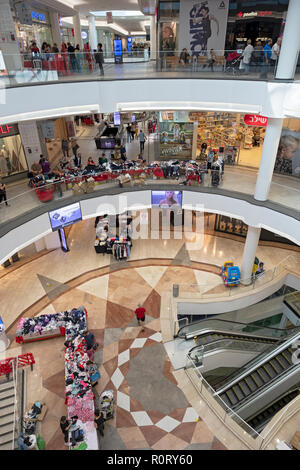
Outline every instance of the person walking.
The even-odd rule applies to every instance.
[[[104,74],[103,64],[104,62],[104,53],[102,49],[102,45],[100,42],[97,47],[97,51],[95,54],[95,61],[99,66],[100,71],[100,75],[103,76]]]
[[[127,132],[127,143],[131,142],[131,125],[130,122],[127,126],[126,130]]]
[[[264,59],[264,49],[260,40],[259,39],[254,47],[254,49],[252,55],[252,59],[254,67],[254,72],[257,73],[261,71],[261,69]]]
[[[281,45],[282,39],[279,37],[273,46],[272,45],[270,63],[272,72],[275,73],[275,71],[278,59],[279,58]]]
[[[270,60],[272,55],[272,51],[271,47],[272,45],[272,41],[270,38],[265,45],[264,48],[264,60],[262,70],[262,74],[261,72],[260,78],[262,78],[266,79],[268,74],[270,64]]]
[[[61,145],[62,150],[64,157],[68,157],[69,159],[69,143],[67,139],[63,139]]]
[[[64,435],[64,437],[65,445],[69,446],[69,430],[71,426],[71,422],[66,419],[66,416],[62,416],[60,421],[60,425],[62,432]]]
[[[1,177],[0,180],[0,208],[1,206],[2,201],[4,201],[6,206],[10,206],[9,205],[7,201],[6,190],[6,185],[3,183]]]
[[[141,128],[139,135],[140,149],[140,153],[143,153],[144,151],[144,146],[146,139],[146,137],[144,133]]]
[[[95,427],[98,433],[103,437],[104,437],[104,425],[105,421],[102,411],[101,413],[98,409],[96,410],[95,411],[95,417],[94,419]]]
[[[146,312],[145,308],[140,305],[142,304],[138,304],[138,308],[135,311],[136,319],[137,317],[138,326],[143,326],[142,331],[144,331],[144,326],[140,323],[145,321],[145,312]]]
[[[251,39],[248,39],[246,48],[245,49],[242,55],[243,59],[243,63],[245,68],[245,75],[247,75],[249,74],[249,70],[252,54],[254,49],[251,43]]]

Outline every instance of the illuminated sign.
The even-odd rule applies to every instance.
[[[263,116],[257,115],[248,114],[244,116],[244,120],[245,124],[255,126],[260,126],[265,127],[267,126],[268,118]]]
[[[36,21],[42,22],[46,22],[46,18],[45,14],[43,14],[38,12],[32,11],[32,19]]]
[[[0,138],[11,136],[18,134],[19,134],[18,126],[17,124],[14,124],[10,125],[0,125]]]
[[[240,18],[255,17],[259,16],[260,17],[272,16],[273,15],[273,11],[254,11],[250,12],[240,12],[236,15]]]

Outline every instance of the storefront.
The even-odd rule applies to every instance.
[[[214,224],[214,229],[216,232],[220,232],[241,237],[246,238],[248,227],[244,222],[238,219],[233,218],[222,215],[212,215],[215,219]],[[261,229],[260,242],[273,242],[285,244],[290,245],[296,246],[294,243],[287,239],[265,229]]]
[[[225,48],[230,50],[235,48],[240,44],[245,45],[247,40],[251,38],[253,46],[258,39],[264,42],[268,39],[272,39],[273,44],[283,33],[285,21],[289,0],[274,0],[270,1],[264,0],[259,0],[248,2],[240,0],[234,2],[230,2],[227,27],[226,42]]]
[[[18,174],[28,171],[28,168],[18,126],[17,124],[8,124],[4,125],[0,125],[0,177],[7,177]]]
[[[16,18],[15,24],[17,36],[20,43],[21,50],[26,51],[30,46],[32,41],[36,42],[40,49],[44,41],[51,45],[52,45],[53,43],[50,20],[48,12],[42,11],[31,11],[32,17],[32,25],[21,24]]]
[[[203,159],[203,148],[207,157],[208,149],[211,148],[215,151],[216,155],[222,155],[227,163],[236,164],[244,166],[258,168],[260,161],[265,132],[265,127],[253,126],[246,124],[243,114],[223,112],[197,112],[175,111],[157,112],[159,134],[160,138],[160,159]]]

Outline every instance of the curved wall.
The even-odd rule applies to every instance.
[[[148,189],[133,189],[110,188],[109,194],[96,196],[94,192],[80,198],[76,197],[55,201],[30,212],[23,217],[16,218],[8,224],[0,226],[2,235],[0,245],[0,263],[2,263],[17,251],[51,232],[50,222],[47,211],[59,208],[80,200],[83,219],[87,219],[105,213],[121,213],[128,209],[151,208],[151,188],[147,185]],[[264,228],[289,239],[300,246],[300,221],[290,215],[278,212],[257,202],[248,200],[212,193],[204,193],[190,189],[184,190],[182,186],[174,185],[153,185],[154,190],[183,190],[183,203],[183,208],[222,214],[243,220],[247,224]]]
[[[291,83],[237,80],[173,79],[154,79],[127,79],[95,81],[65,82],[40,85],[29,85],[12,88],[2,89],[0,99],[0,124],[31,119],[36,119],[62,115],[98,111],[104,113],[119,110],[175,109],[232,111],[250,113],[259,113],[265,116],[279,118],[287,116],[300,117],[300,83]]]

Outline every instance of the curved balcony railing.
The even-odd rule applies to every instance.
[[[28,186],[29,179],[6,184],[6,193],[7,201],[2,200],[0,204],[0,225],[40,207],[45,207],[52,201],[62,201],[66,204],[71,203],[76,185],[83,183],[90,175],[94,180],[93,191],[96,196],[105,194],[108,190],[119,186],[118,178],[119,174],[129,173],[131,177],[130,187],[138,186],[147,189],[151,186],[168,185],[177,185],[179,190],[188,187],[205,192],[215,192],[220,195],[224,189],[224,194],[241,199],[247,195],[253,196],[256,182],[256,171],[251,171],[225,164],[225,172],[221,179],[218,187],[213,185],[211,174],[205,171],[201,171],[196,174],[190,171],[166,177],[162,170],[165,162],[161,161],[157,164],[149,164],[142,168],[136,165],[126,170],[93,172],[87,173],[67,171],[56,179],[45,179],[42,186],[37,186],[33,188]],[[269,200],[273,210],[277,210],[297,218],[297,213],[296,209],[299,198],[299,178],[274,176],[272,181],[285,180],[287,184],[283,195],[276,190],[276,182],[272,183]],[[190,285],[187,290],[191,293],[195,290]],[[83,189],[76,195],[84,194]],[[270,275],[265,272],[264,278]]]
[[[99,66],[97,54],[93,52],[78,51],[74,53],[62,52],[57,53],[47,52],[23,52],[19,54],[7,54],[0,51],[0,82],[2,86],[9,87],[47,83],[92,80],[107,80],[153,78],[189,78],[224,79],[271,80],[275,79],[277,64],[266,63],[263,51],[257,51],[252,57],[249,64],[245,63],[242,50],[215,50],[212,54],[208,51],[203,55],[196,55],[191,51],[187,51],[185,56],[182,51],[172,50],[157,51],[150,56],[149,49],[128,52],[123,52],[121,56],[116,56],[110,52],[103,52],[101,60],[103,64]],[[296,67],[296,79],[300,71],[300,67]]]

